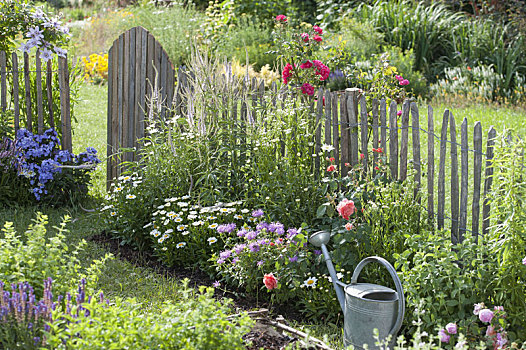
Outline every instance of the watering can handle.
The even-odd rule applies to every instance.
[[[405,310],[405,299],[401,282],[393,266],[386,260],[380,257],[375,256],[371,256],[364,259],[358,264],[353,273],[351,280],[351,285],[356,284],[358,279],[359,275],[364,267],[368,264],[372,262],[377,262],[384,266],[389,272],[395,284],[399,299],[398,302],[398,314],[397,319],[389,334],[394,335],[398,332],[401,327],[404,316]]]

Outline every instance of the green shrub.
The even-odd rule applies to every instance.
[[[201,287],[199,295],[194,296],[185,284],[181,290],[182,299],[173,303],[166,303],[160,313],[144,314],[141,310],[141,306],[133,300],[117,300],[114,305],[108,306],[101,304],[94,297],[89,304],[82,305],[90,314],[83,313],[78,317],[74,318],[65,314],[63,310],[57,309],[53,314],[54,322],[47,336],[47,342],[52,349],[90,349],[88,350],[115,348],[154,349],[244,349],[245,345],[241,337],[251,329],[252,322],[248,316],[243,314],[237,318],[231,319],[226,318],[230,312],[229,304],[216,301],[213,297],[213,289]]]
[[[53,237],[47,238],[46,234],[47,216],[39,213],[34,222],[22,236],[18,236],[11,222],[6,222],[2,231],[2,238],[0,238],[0,280],[9,283],[27,282],[35,288],[35,296],[42,297],[42,282],[49,277],[53,278],[55,284],[54,292],[63,295],[68,291],[74,290],[79,278],[86,278],[88,282],[88,290],[93,290],[101,273],[104,263],[111,258],[110,254],[99,260],[94,261],[90,266],[82,267],[78,256],[87,243],[83,239],[72,250],[66,243],[66,225],[70,218],[66,217]]]

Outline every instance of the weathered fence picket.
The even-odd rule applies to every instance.
[[[48,60],[46,65],[42,65],[38,50],[33,60],[27,53],[23,53],[22,68],[19,67],[19,58],[16,52],[9,54],[0,50],[0,104],[2,112],[10,111],[13,116],[13,123],[15,134],[22,126],[33,133],[35,126],[37,134],[42,134],[45,128],[55,128],[54,115],[58,111],[54,111],[53,98],[53,78],[54,74],[58,75],[60,99],[60,106],[61,122],[60,129],[62,149],[72,151],[71,119],[70,112],[70,97],[69,76],[70,72],[67,58],[58,58],[58,70],[53,70],[52,60]],[[23,96],[21,96],[19,78],[23,79]],[[25,106],[25,111],[21,109],[21,100]],[[36,125],[32,115],[36,111]],[[31,73],[34,73],[34,79],[31,78]],[[44,85],[46,91],[44,95]],[[22,115],[25,119],[21,120]]]

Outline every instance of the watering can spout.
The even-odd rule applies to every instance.
[[[344,288],[346,285],[339,281],[336,271],[334,267],[328,250],[326,246],[330,238],[330,233],[326,231],[318,231],[309,238],[309,242],[315,246],[321,248],[328,270],[332,280],[333,285],[335,289],[338,300],[343,313],[345,314],[345,299]]]

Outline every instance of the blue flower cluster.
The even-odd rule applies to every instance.
[[[23,176],[27,178],[32,186],[32,191],[38,201],[42,196],[49,193],[45,186],[51,181],[53,181],[56,175],[62,173],[62,165],[75,165],[98,164],[100,161],[97,156],[97,151],[92,147],[88,147],[86,151],[79,154],[78,156],[66,150],[60,150],[60,142],[56,132],[52,127],[40,135],[36,135],[25,129],[18,130],[15,143],[17,150],[17,155],[16,159],[19,176]]]

